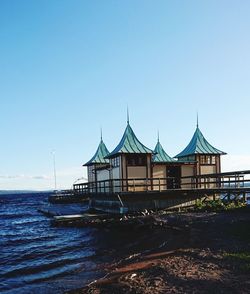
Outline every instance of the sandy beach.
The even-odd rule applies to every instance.
[[[250,212],[243,209],[231,212],[215,213],[179,213],[159,216],[167,225],[152,228],[144,233],[148,235],[147,243],[158,238],[162,244],[156,248],[127,256],[124,252],[124,257],[119,263],[106,264],[104,277],[91,283],[84,288],[68,292],[72,294],[89,293],[97,294],[102,293],[191,293],[250,293]],[[117,253],[121,255],[123,248],[119,248]]]

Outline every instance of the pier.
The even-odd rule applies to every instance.
[[[111,213],[119,213],[134,212],[146,210],[173,209],[191,206],[195,204],[199,198],[203,201],[220,198],[225,201],[246,201],[247,194],[250,193],[250,170],[239,171],[193,176],[188,176],[177,178],[173,177],[159,178],[146,178],[128,179],[124,180],[120,179],[116,179],[79,184],[75,184],[73,188],[74,194],[76,195],[89,197],[89,204],[91,208]]]
[[[70,189],[72,190],[67,190],[57,191],[53,194],[48,197],[48,201],[53,204],[59,204],[76,203],[81,203],[88,202],[88,198],[87,194],[84,193],[78,194],[77,191]]]

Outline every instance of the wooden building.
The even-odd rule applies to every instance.
[[[164,189],[178,188],[180,184],[179,180],[181,176],[181,172],[180,163],[179,163],[174,159],[169,156],[165,151],[161,144],[158,135],[158,140],[154,150],[153,158],[152,159],[152,177],[156,180],[152,180],[154,181],[153,189],[158,189],[157,182],[159,182],[161,189],[166,190]]]
[[[182,169],[181,173],[182,177],[188,176],[192,176],[210,174],[221,173],[221,155],[225,155],[226,153],[214,147],[207,141],[202,133],[199,128],[198,123],[194,134],[191,140],[185,149],[174,157],[180,162],[190,162],[189,166],[185,164],[180,168]]]
[[[88,175],[88,182],[92,184],[90,188],[91,192],[102,192],[103,189],[101,181],[109,180],[110,176],[109,169],[110,169],[110,165],[109,161],[106,157],[109,153],[109,152],[101,136],[101,140],[96,151],[94,155],[88,162],[83,165],[87,167]],[[100,185],[97,184],[100,183]]]
[[[153,151],[141,143],[136,136],[128,120],[127,126],[121,139],[119,143],[113,151],[105,157],[110,160],[110,179],[118,181],[114,181],[116,192],[129,190],[128,186],[132,186],[136,189],[133,185],[133,179],[137,179],[137,184],[141,178],[143,182],[147,178],[151,178],[151,167],[152,157]]]
[[[144,191],[186,188],[202,187],[203,183],[192,182],[192,176],[221,173],[221,163],[220,156],[226,153],[214,147],[206,140],[199,128],[198,123],[194,134],[190,142],[184,150],[173,158],[166,153],[160,142],[159,137],[156,145],[154,151],[142,144],[136,136],[128,120],[126,128],[122,137],[119,143],[111,153],[109,152],[102,139],[102,138],[95,154],[84,166],[88,166],[88,179],[91,188],[91,192],[109,192],[109,190],[116,192]]]

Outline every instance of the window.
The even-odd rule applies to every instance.
[[[93,167],[89,166],[88,167],[88,180],[89,182],[93,182],[95,178],[94,175],[94,171]]]
[[[205,155],[201,155],[200,158],[200,164],[208,164],[206,165],[216,164],[216,156]]]
[[[201,155],[200,158],[200,164],[205,164],[206,162],[206,157],[203,155]]]
[[[147,157],[146,155],[138,154],[129,154],[127,155],[126,156],[127,165],[129,166],[146,166],[147,164]]]
[[[113,158],[111,159],[111,163],[112,167],[118,167],[120,164],[120,158],[118,157]]]

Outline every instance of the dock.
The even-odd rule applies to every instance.
[[[75,189],[70,189],[72,190],[55,191],[54,194],[50,195],[48,198],[49,203],[56,204],[64,204],[69,203],[67,204],[76,203],[88,203],[88,195],[84,193],[79,194]]]
[[[128,179],[124,180],[120,179],[115,179],[104,181],[100,181],[74,185],[74,189],[78,195],[86,195],[89,199],[89,207],[103,212],[123,214],[126,213],[132,213],[145,210],[153,210],[181,208],[194,205],[198,199],[203,201],[221,198],[225,201],[230,201],[235,200],[246,201],[246,197],[250,192],[250,170],[239,171],[183,177],[179,178],[175,183],[173,178],[150,178]],[[166,183],[171,180],[173,188],[168,189]]]
[[[54,216],[51,222],[54,226],[81,227],[90,227],[112,229],[116,229],[116,228],[120,230],[121,228],[128,229],[136,229],[144,227],[162,226],[167,224],[164,219],[160,219],[158,215],[153,212],[143,212],[145,213],[130,215],[120,216],[116,214],[102,213],[87,213],[80,215],[74,215]]]

